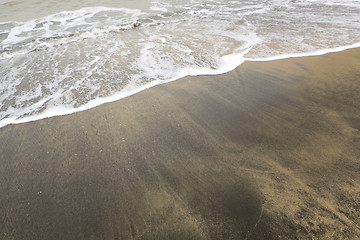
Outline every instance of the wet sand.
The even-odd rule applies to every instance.
[[[360,48],[347,51],[320,56],[264,62],[246,62],[235,70],[226,74],[215,76],[188,77],[174,82],[158,86],[122,100],[79,113],[0,128],[0,239],[308,239],[360,239]]]

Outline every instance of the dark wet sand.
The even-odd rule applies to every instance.
[[[76,114],[6,127],[0,130],[0,239],[298,239],[360,239],[360,48],[346,51],[314,57],[298,58],[267,62],[247,62],[232,72],[216,76],[188,77],[175,82],[155,87],[125,99]]]

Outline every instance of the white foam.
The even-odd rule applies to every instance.
[[[94,99],[83,105],[81,107],[75,108],[69,105],[64,105],[47,107],[45,110],[38,114],[21,118],[15,117],[11,117],[0,120],[0,128],[12,124],[17,124],[34,121],[57,116],[61,116],[87,110],[96,107],[105,103],[113,102],[135,94],[160,84],[171,82],[186,76],[213,75],[221,74],[232,70],[245,61],[243,57],[250,50],[252,45],[248,44],[243,52],[224,56],[220,61],[221,63],[218,69],[199,68],[199,67],[194,68],[180,69],[177,73],[173,74],[173,78],[165,80],[154,80],[148,83],[142,85],[130,84],[119,92],[107,97],[102,97]],[[45,99],[44,99],[31,107],[31,109],[27,109],[28,113],[42,105],[50,99],[59,97],[63,94],[59,92]],[[17,111],[13,108],[9,113]],[[22,113],[26,115],[26,112]]]
[[[134,25],[139,16],[144,14],[142,11],[134,9],[98,7],[88,7],[90,8],[85,8],[74,11],[66,11],[47,16],[39,19],[36,19],[25,22],[12,22],[16,26],[6,31],[8,34],[7,38],[0,43],[0,47],[6,48],[22,42],[26,40],[30,40],[33,38],[41,38],[66,37],[75,34],[70,30],[75,27],[85,27],[85,30],[82,30],[83,34],[92,34],[107,33],[107,32],[124,30],[133,28]],[[94,18],[97,14],[111,12],[112,11],[124,16],[113,19],[108,19],[110,23],[114,20],[118,25],[111,25],[101,29],[101,22],[88,22],[88,19]]]
[[[245,58],[245,61],[270,61],[283,59],[292,58],[305,57],[312,56],[316,56],[323,55],[329,53],[340,52],[349,49],[356,48],[360,47],[360,42],[355,43],[350,45],[336,47],[334,48],[322,49],[310,52],[302,53],[284,54],[271,57],[259,58]]]
[[[11,117],[0,120],[0,128],[4,127],[11,124],[17,124],[39,120],[48,118],[58,116],[68,115],[74,113],[87,110],[96,107],[105,103],[113,102],[127,97],[157,85],[158,85],[164,82],[160,81],[153,81],[149,83],[139,87],[130,86],[126,88],[120,92],[108,97],[100,98],[95,99],[82,106],[78,108],[74,108],[69,106],[61,105],[63,106],[55,106],[48,108],[39,114],[31,116],[23,117],[24,118]]]
[[[221,59],[221,67],[218,69],[213,69],[193,68],[183,69],[173,78],[165,81],[159,80],[155,80],[141,86],[129,85],[119,92],[108,97],[93,99],[81,107],[75,108],[66,105],[49,107],[39,114],[31,116],[23,117],[24,118],[11,117],[0,120],[0,128],[12,124],[17,124],[34,121],[57,116],[61,116],[83,111],[99,106],[106,103],[114,102],[158,85],[174,81],[183,77],[188,76],[211,75],[216,75],[225,73],[233,70],[245,61],[270,61],[288,58],[323,55],[329,53],[342,51],[348,49],[360,47],[360,42],[355,44],[329,49],[324,49],[310,53],[294,54],[287,54],[270,58],[258,59],[250,59],[242,57],[251,50],[250,46],[243,52],[237,54],[227,55]],[[41,104],[49,99],[45,99],[37,105],[43,105]]]
[[[356,8],[360,8],[360,1],[358,0],[349,1],[345,2],[341,0],[308,0],[308,2],[313,3],[313,2],[330,6],[343,7],[349,7]]]

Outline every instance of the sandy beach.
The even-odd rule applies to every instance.
[[[360,239],[360,48],[345,51],[318,56],[262,62],[246,62],[231,72],[214,76],[187,77],[167,84],[157,86],[119,101],[74,114],[0,128],[0,239],[216,239]]]

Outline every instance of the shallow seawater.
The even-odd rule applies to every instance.
[[[85,0],[81,1],[5,0],[0,3],[0,127],[13,123],[24,122],[52,116],[67,114],[91,108],[106,102],[117,100],[152,86],[174,80],[186,75],[217,74],[229,71],[239,65],[246,59],[261,60],[329,52],[338,49],[360,46],[360,0],[354,0],[301,0],[277,0],[219,1],[209,0],[121,1],[103,1]]]

